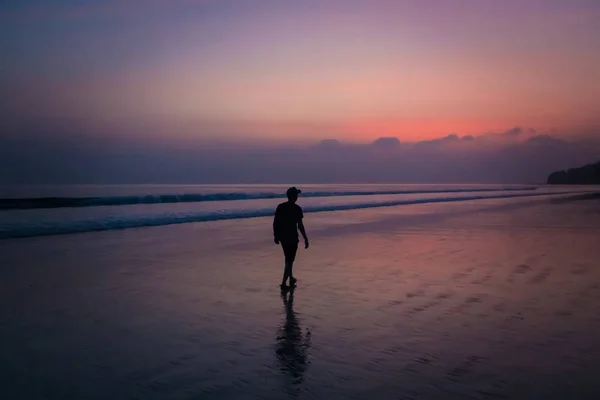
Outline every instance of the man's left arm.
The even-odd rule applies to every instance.
[[[279,210],[279,206],[276,210],[273,220],[273,230],[274,242],[278,245],[280,240],[279,235],[279,222],[278,218]]]

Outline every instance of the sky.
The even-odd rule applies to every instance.
[[[69,181],[68,169],[55,168],[64,158],[81,159],[81,169],[91,171],[76,180],[106,182],[119,178],[118,168],[110,163],[115,153],[135,161],[140,173],[130,179],[148,181],[158,179],[152,163],[180,163],[178,151],[196,151],[184,170],[197,173],[167,174],[165,180],[217,181],[243,179],[213,167],[210,173],[197,166],[206,164],[205,152],[217,146],[227,146],[228,163],[267,163],[257,170],[267,171],[246,180],[274,180],[271,172],[281,165],[267,157],[251,159],[260,149],[276,158],[290,148],[305,151],[326,138],[371,148],[378,138],[392,138],[412,146],[448,136],[496,138],[515,128],[575,144],[561,160],[589,159],[590,143],[600,139],[600,2],[596,0],[372,0],[368,1],[346,0],[86,0],[5,0],[0,5],[0,140],[5,156],[0,167],[9,172],[1,181]],[[527,147],[525,135],[519,135],[521,142],[505,139],[502,145]],[[485,152],[479,147],[470,147],[467,154],[479,160]],[[343,166],[333,180],[351,180]],[[481,140],[499,152],[498,140]],[[444,147],[443,157],[452,157],[452,149]],[[364,180],[381,179],[375,172]],[[542,171],[551,166],[533,163]],[[443,179],[464,180],[463,175]]]

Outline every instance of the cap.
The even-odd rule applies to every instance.
[[[288,198],[291,195],[296,195],[296,196],[301,193],[301,190],[300,190],[295,187],[290,187],[287,191]]]

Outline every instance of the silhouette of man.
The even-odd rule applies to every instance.
[[[292,269],[295,259],[299,243],[298,230],[299,229],[305,241],[305,248],[308,249],[309,243],[303,223],[303,211],[296,203],[298,195],[302,192],[295,187],[292,187],[287,190],[287,195],[288,201],[283,203],[279,204],[276,210],[273,223],[274,244],[281,244],[284,253],[285,261],[285,267],[282,282],[280,286],[283,291],[295,285],[297,280],[293,277]],[[289,277],[290,286],[287,286],[286,282]]]
[[[303,383],[305,373],[309,365],[308,360],[309,350],[311,343],[311,333],[309,329],[303,330],[300,325],[300,321],[293,310],[294,292],[293,286],[289,291],[282,292],[281,296],[285,309],[285,322],[279,327],[277,336],[275,351],[281,366],[281,370],[289,375],[292,379],[292,385],[298,385]],[[290,391],[295,390],[286,386],[286,391]]]

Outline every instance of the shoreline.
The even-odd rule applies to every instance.
[[[0,321],[5,339],[0,344],[5,360],[0,370],[6,392],[10,398],[201,398],[280,397],[293,393],[300,398],[342,396],[386,398],[408,393],[423,399],[464,398],[480,392],[503,398],[564,397],[592,398],[600,392],[594,372],[600,367],[600,321],[596,315],[600,302],[600,271],[595,267],[599,258],[600,214],[596,200],[576,200],[554,203],[549,199],[528,198],[430,204],[314,214],[306,222],[312,248],[299,250],[294,269],[299,281],[292,301],[281,298],[278,287],[283,261],[281,249],[271,242],[269,219],[225,221],[0,242]]]

